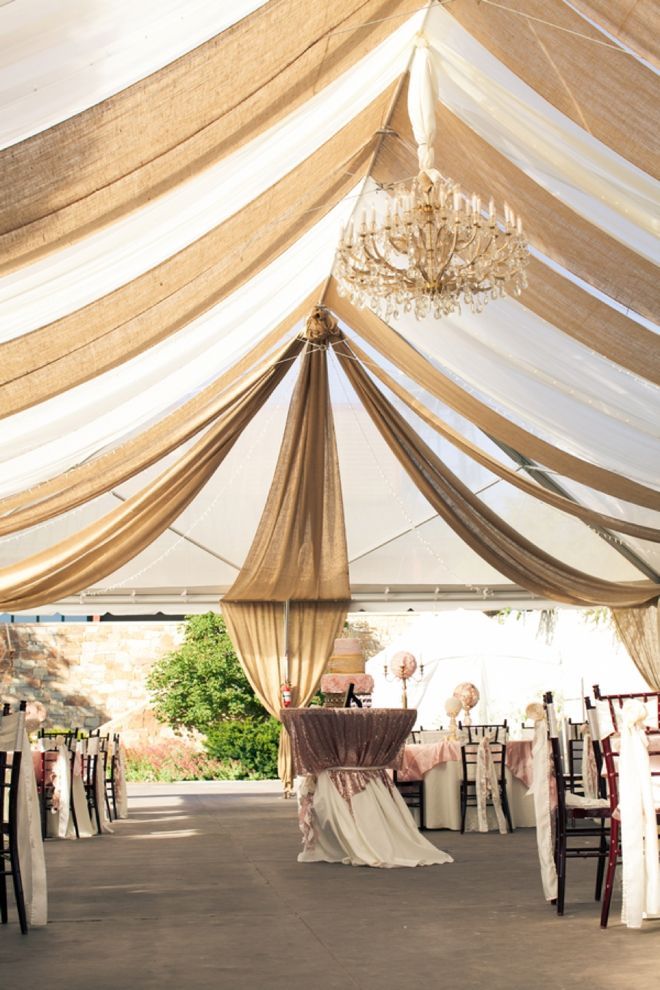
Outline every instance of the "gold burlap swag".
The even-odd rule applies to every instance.
[[[397,85],[393,83],[360,113],[305,160],[227,220],[164,261],[111,292],[45,326],[0,345],[0,416],[6,416],[45,400],[125,362],[178,331],[249,281],[327,214],[366,173],[373,151],[373,144]]]
[[[226,411],[257,383],[270,375],[274,364],[293,361],[303,346],[298,340],[290,341],[273,355],[261,360],[312,305],[311,295],[297,307],[243,358],[199,393],[171,413],[131,439],[96,457],[25,491],[0,499],[0,535],[22,530],[65,512],[94,498],[131,478],[173,451]]]
[[[329,307],[375,349],[426,390],[490,435],[512,447],[536,463],[594,489],[651,509],[660,510],[660,492],[579,458],[543,440],[507,419],[468,393],[437,369],[398,334],[369,310],[357,308],[339,295],[333,278],[325,292],[325,301]]]
[[[434,414],[429,409],[389,375],[366,354],[353,340],[346,338],[352,352],[379,380],[408,406],[412,411],[457,448],[510,484],[552,506],[568,513],[590,524],[601,526],[654,542],[660,542],[660,529],[627,522],[587,508],[556,492],[540,486],[530,479],[498,461]]]
[[[660,585],[648,581],[632,582],[610,582],[594,577],[569,566],[541,550],[518,533],[480,500],[446,466],[390,404],[355,359],[345,341],[338,341],[332,345],[354,389],[377,427],[395,455],[421,492],[437,512],[472,549],[507,578],[538,596],[577,605],[598,604],[621,606],[641,604],[659,595]]]
[[[650,175],[657,171],[656,79],[653,72],[633,57],[606,46],[611,40],[570,7],[580,7],[590,18],[653,61],[660,27],[656,4],[616,0],[544,0],[503,0],[500,6],[483,3],[452,3],[446,9],[469,33],[535,91],[581,127]],[[530,20],[525,14],[549,23]]]
[[[230,451],[246,426],[278,385],[290,367],[290,362],[280,362],[244,395],[197,440],[182,457],[139,492],[129,498],[119,507],[71,537],[38,554],[0,570],[0,609],[9,612],[56,601],[66,595],[79,592],[117,570],[151,543],[173,522],[200,491]]]
[[[657,599],[642,607],[612,610],[613,619],[618,635],[645,681],[653,691],[660,691],[660,601]]]
[[[332,4],[310,4],[308,0],[281,0],[261,7],[223,33],[114,96],[0,153],[0,269],[16,267],[89,233],[142,206],[251,141],[350,68],[402,24],[411,0],[333,0]]]
[[[292,688],[292,704],[301,707],[307,705],[317,689],[335,639],[342,626],[350,598],[344,516],[333,419],[328,384],[326,347],[308,340],[289,412],[281,448],[267,501],[253,542],[238,578],[221,603],[228,629],[251,684],[267,710],[277,718],[281,707],[281,686],[287,675]],[[283,729],[280,742],[279,773],[287,792],[292,786],[290,739]],[[288,671],[284,664],[285,644],[284,633],[286,601],[290,602],[288,628]]]

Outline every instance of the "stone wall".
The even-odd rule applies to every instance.
[[[0,700],[5,701],[24,699],[42,701],[48,713],[47,726],[56,726],[94,728],[110,720],[122,719],[130,712],[143,710],[148,702],[145,680],[147,672],[155,660],[176,647],[182,638],[181,626],[172,622],[121,622],[91,623],[30,623],[0,624]]]

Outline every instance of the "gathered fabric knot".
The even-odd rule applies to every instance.
[[[303,336],[307,340],[316,344],[327,344],[330,338],[340,338],[341,336],[337,321],[333,314],[325,307],[319,305],[315,307],[310,315],[307,319]]]

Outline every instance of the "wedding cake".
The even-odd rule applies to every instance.
[[[351,682],[354,686],[354,691],[365,707],[370,707],[374,683],[372,677],[365,673],[365,661],[359,638],[345,637],[335,640],[333,652],[321,681],[321,690],[325,697],[325,706],[334,707],[342,703]]]

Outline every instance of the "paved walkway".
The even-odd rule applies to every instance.
[[[580,985],[612,990],[634,985],[635,990],[658,990],[660,966],[660,922],[647,923],[641,932],[626,931],[618,920],[620,901],[614,903],[611,929],[602,933],[592,895],[593,862],[569,862],[568,914],[560,920],[541,897],[533,830],[521,830],[509,836],[433,832],[429,837],[455,857],[455,864],[412,870],[378,870],[296,862],[299,840],[294,803],[282,801],[276,784],[243,782],[230,784],[133,785],[129,821],[116,824],[114,835],[79,841],[47,843],[51,924],[22,938],[12,913],[12,924],[0,930],[0,984],[4,990],[45,987],[49,990],[328,990],[483,990],[559,990]]]

